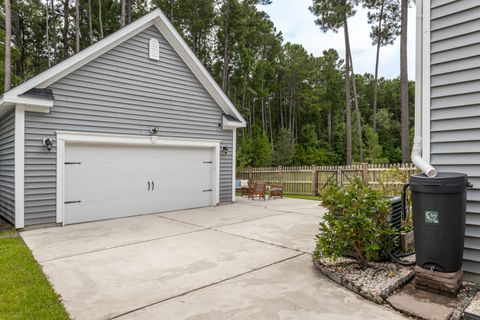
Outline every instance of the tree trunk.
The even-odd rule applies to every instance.
[[[280,126],[283,130],[284,126],[283,107],[282,96],[282,92],[283,88],[279,88],[279,104],[280,122]]]
[[[102,1],[104,0],[98,0],[99,11],[99,15],[98,20],[99,18],[100,35],[100,39],[103,39],[104,37],[103,23],[102,12]]]
[[[372,123],[372,127],[375,133],[377,129],[377,123],[376,118],[377,114],[378,92],[378,74],[379,64],[380,52],[381,42],[382,26],[384,7],[385,1],[382,1],[381,4],[380,13],[377,32],[377,37],[376,60],[375,66],[374,85],[374,89],[373,106]],[[376,157],[375,152],[377,150],[373,150],[374,154],[374,157]]]
[[[76,31],[75,29],[76,37],[76,47],[75,51],[77,54],[80,50],[80,38],[81,34],[80,27],[80,0],[76,0],[75,9],[76,16],[75,21],[75,25]]]
[[[332,109],[330,106],[328,110],[327,121],[327,129],[328,141],[330,147],[332,144]]]
[[[52,23],[53,21],[51,28],[52,28],[52,32],[53,52],[53,64],[55,63],[55,59],[57,58],[57,44],[56,38],[57,40],[56,23],[56,15],[55,11],[54,0],[51,1]]]
[[[122,29],[125,25],[125,17],[126,19],[125,14],[126,16],[125,0],[121,0],[121,10],[120,25]]]
[[[5,0],[4,4],[5,14],[5,55],[4,68],[5,66],[4,75],[4,93],[11,89],[11,5],[10,0]]]
[[[46,30],[45,29],[46,41],[47,59],[48,66],[50,69],[51,65],[51,54],[50,47],[49,28],[49,5],[47,2],[46,7],[46,13],[45,22],[46,22],[45,26]]]
[[[352,138],[351,115],[350,78],[350,53],[349,38],[348,29],[347,18],[345,15],[344,21],[345,55],[345,103],[346,125],[346,164],[348,165],[352,164]]]
[[[10,18],[13,23],[13,31],[15,35],[16,42],[14,43],[16,47],[20,49],[20,54],[15,60],[15,71],[16,75],[22,79],[24,78],[25,68],[26,50],[26,46],[24,45],[25,41],[25,27],[23,19],[21,15],[17,12],[13,12],[13,22],[12,19],[12,13],[10,14],[11,18]],[[9,32],[12,33],[12,28]],[[11,39],[9,43],[11,44]],[[10,10],[11,12],[11,5]]]
[[[69,57],[69,43],[68,38],[69,24],[69,0],[64,0],[64,13],[63,11],[64,19],[64,23],[62,35],[63,37],[63,58],[65,59]]]
[[[133,0],[126,0],[126,23],[129,24],[131,23],[132,17],[132,10]]]
[[[222,84],[222,89],[225,93],[227,88],[229,69],[229,21],[228,23],[229,17],[229,0],[225,0],[224,24],[224,46],[223,61]]]
[[[269,116],[269,123],[270,139],[271,145],[272,157],[274,154],[274,146],[272,122],[272,111],[271,113],[272,106],[269,99],[269,101],[268,104],[267,104]]]
[[[261,105],[261,109],[262,127],[263,131],[266,135],[266,124],[264,102],[263,89],[264,91],[264,84],[262,81],[261,91],[262,90]]]
[[[359,107],[357,90],[355,72],[354,74],[353,60],[351,54],[350,55],[350,59],[351,71],[353,87],[355,109],[357,121],[357,135],[359,142],[360,163],[361,162],[363,162],[363,143],[362,132],[361,115]],[[350,48],[348,52],[351,52]]]
[[[408,0],[401,0],[401,26],[400,61],[401,68],[400,73],[401,95],[401,141],[402,161],[405,163],[410,161],[409,127],[408,82],[408,70],[407,47],[408,16]]]
[[[93,34],[92,17],[92,13],[91,0],[88,0],[88,16],[89,32],[90,44],[92,45],[94,41],[93,38]]]

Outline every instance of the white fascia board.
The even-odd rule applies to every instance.
[[[0,100],[0,106],[21,105],[29,106],[30,107],[49,108],[53,107],[53,100],[29,97],[24,97],[12,95],[11,93],[6,93]]]
[[[17,97],[31,89],[36,88],[45,88],[77,69],[120,44],[135,35],[149,27],[155,25],[209,93],[225,113],[235,116],[245,126],[246,122],[242,116],[199,60],[178,33],[165,15],[158,9],[155,10],[93,45],[89,47],[31,79],[7,92],[8,97]]]
[[[232,130],[238,128],[242,128],[246,126],[244,123],[236,121],[231,121],[227,119],[227,118],[223,116],[222,121],[222,125],[223,129],[228,130]]]

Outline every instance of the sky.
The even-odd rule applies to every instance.
[[[338,33],[330,32],[324,33],[314,23],[315,18],[309,10],[312,0],[273,0],[271,5],[260,6],[259,9],[265,11],[270,17],[278,31],[281,31],[285,42],[297,43],[303,45],[308,52],[318,56],[326,49],[335,48],[343,58],[344,54],[344,45],[343,28]],[[373,74],[375,66],[376,47],[373,46],[369,35],[372,27],[367,23],[367,10],[359,7],[355,16],[348,20],[354,69],[357,74],[369,73]],[[386,47],[382,47],[380,53],[379,75],[388,78],[394,78],[399,76],[400,70],[399,63],[400,57],[399,50],[401,45],[398,37],[394,44]],[[413,4],[409,10],[408,39],[408,51],[409,79],[414,79],[415,65],[415,8]]]

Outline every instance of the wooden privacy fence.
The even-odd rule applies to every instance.
[[[408,181],[410,176],[418,172],[417,168],[412,164],[358,164],[360,165],[340,166],[303,166],[247,168],[237,174],[237,179],[243,179],[251,181],[264,181],[269,184],[273,184],[280,183],[284,185],[284,193],[292,195],[316,195],[329,183],[335,182],[340,185],[350,184],[355,178],[359,178],[376,190],[380,190],[389,195],[400,195],[403,184]]]

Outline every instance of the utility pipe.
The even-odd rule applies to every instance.
[[[415,116],[414,139],[411,156],[411,159],[414,165],[420,169],[423,173],[429,177],[435,177],[437,174],[437,170],[422,157],[422,102],[423,99],[422,94],[422,89],[423,61],[422,57],[423,53],[423,0],[417,0],[416,5],[416,70],[415,101]],[[429,106],[423,106],[424,108]]]

